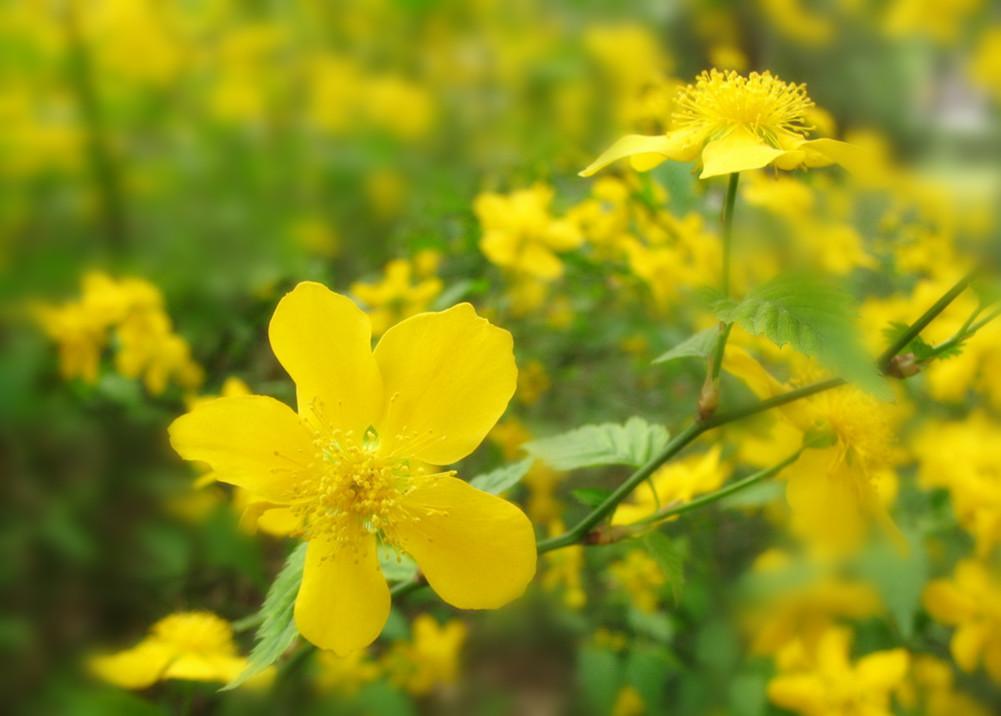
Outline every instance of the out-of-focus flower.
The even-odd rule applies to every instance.
[[[956,627],[950,643],[950,652],[960,668],[967,672],[974,671],[981,662],[994,682],[1001,683],[1001,581],[985,564],[970,558],[957,564],[951,579],[934,580],[926,586],[923,596],[923,604],[933,618],[942,623]]]
[[[478,446],[503,412],[514,392],[517,373],[510,334],[477,316],[470,304],[408,318],[387,331],[373,352],[369,317],[352,302],[319,284],[303,282],[280,301],[268,329],[273,351],[296,382],[299,413],[265,395],[222,398],[198,405],[169,426],[172,445],[185,459],[206,463],[216,472],[216,479],[240,486],[278,506],[288,506],[298,519],[308,547],[302,581],[295,604],[295,622],[301,634],[316,645],[344,654],[367,646],[378,636],[390,612],[390,593],[376,556],[377,538],[412,555],[433,588],[446,602],[462,608],[496,608],[521,595],[535,571],[536,553],[534,530],[522,511],[509,502],[476,489],[435,466],[456,463]]]
[[[587,599],[582,580],[582,571],[584,567],[584,547],[580,545],[573,545],[563,549],[551,551],[544,555],[540,583],[543,590],[560,595],[565,606],[571,609],[578,609],[585,605]],[[562,534],[565,530],[565,526],[558,518],[549,523],[548,534],[552,537]]]
[[[239,655],[234,641],[232,628],[228,622],[209,612],[178,612],[162,619],[154,624],[149,635],[134,647],[120,652],[91,658],[89,664],[91,671],[103,680],[126,689],[144,689],[159,681],[175,679],[197,681],[227,683],[239,676],[248,665],[247,660]],[[258,683],[269,680],[272,673],[266,673]]]
[[[390,680],[415,696],[425,695],[437,689],[455,684],[459,677],[461,651],[467,636],[467,627],[462,621],[452,619],[441,626],[431,615],[421,614],[414,621],[412,627],[412,639],[408,642],[396,642],[383,659],[383,666]]]
[[[833,627],[821,637],[814,651],[807,651],[799,642],[788,647],[779,659],[779,672],[768,684],[768,697],[771,702],[781,707],[806,716],[893,716],[891,693],[900,686],[906,677],[909,661],[909,654],[902,648],[871,653],[854,662],[850,658],[851,633],[847,630]]]
[[[955,689],[953,667],[947,662],[926,654],[912,656],[908,682],[902,685],[898,693],[898,700],[907,710],[921,713],[927,716],[988,716],[991,711],[968,695]]]
[[[488,439],[500,448],[505,461],[512,461],[522,454],[522,445],[531,439],[531,434],[527,427],[516,418],[511,417],[497,424],[488,435]]]
[[[556,494],[560,483],[564,480],[564,475],[543,463],[536,460],[522,479],[522,483],[528,491],[527,505],[526,510],[533,522],[546,524],[559,518],[561,506]]]
[[[664,585],[667,583],[667,578],[654,558],[643,549],[632,549],[623,558],[609,565],[608,572],[613,583],[627,594],[632,604],[641,612],[650,613],[657,611],[660,604]]]
[[[516,395],[519,401],[526,405],[535,405],[551,387],[551,380],[544,366],[540,361],[533,359],[524,363],[519,373]]]
[[[717,444],[703,454],[690,456],[678,461],[668,462],[654,473],[646,484],[636,489],[615,511],[612,524],[630,524],[651,515],[661,508],[683,504],[700,494],[713,491],[725,482],[732,469],[721,460],[721,447]]]
[[[788,585],[787,581],[796,567],[785,558],[777,559],[774,550],[761,555],[754,565],[755,574],[766,579],[776,579],[781,588],[773,588],[748,611],[747,625],[752,635],[752,650],[757,653],[775,655],[788,645],[799,639],[808,650],[814,650],[823,634],[839,620],[855,620],[877,615],[883,611],[881,601],[872,587],[865,583],[824,574]]]
[[[481,194],[475,199],[474,209],[483,230],[480,248],[492,263],[518,274],[525,274],[547,281],[558,278],[563,274],[563,265],[556,253],[579,247],[583,240],[576,225],[572,221],[555,217],[549,212],[554,190],[544,185],[538,184],[528,189],[518,190],[507,195],[492,193]]]
[[[389,262],[385,267],[382,279],[371,283],[356,282],[351,285],[350,292],[368,307],[374,335],[381,335],[391,326],[403,319],[427,310],[431,303],[441,292],[443,286],[441,280],[434,276],[420,279],[416,279],[414,268],[410,261],[403,259],[396,259]]]
[[[612,711],[612,716],[642,716],[647,713],[646,705],[638,691],[630,685],[626,685],[619,690]]]
[[[191,358],[189,345],[173,332],[171,320],[164,310],[162,296],[156,287],[142,279],[128,278],[117,281],[98,271],[83,276],[81,298],[56,306],[40,306],[35,309],[35,315],[43,331],[59,345],[61,372],[66,379],[79,378],[91,383],[97,380],[102,355],[113,329],[117,351],[115,361],[118,372],[129,378],[142,378],[151,394],[161,394],[171,380],[188,390],[196,389],[203,380],[202,368]]]
[[[667,160],[688,161],[701,157],[702,168],[701,179],[771,166],[788,170],[800,167],[819,167],[837,163],[851,167],[862,162],[857,151],[851,145],[828,138],[806,139],[811,129],[805,114],[814,106],[803,85],[791,85],[768,73],[751,73],[747,78],[732,71],[724,72],[714,69],[697,76],[695,83],[682,89],[675,101],[671,129],[662,136],[629,135],[620,139],[582,172],[580,176],[591,176],[603,167],[624,158],[630,158],[634,169],[646,171]]]
[[[897,37],[915,36],[930,39],[944,45],[953,44],[960,36],[966,23],[982,4],[982,0],[894,0],[885,11],[884,26],[889,35]]]
[[[316,684],[320,689],[346,696],[354,694],[362,687],[378,678],[382,671],[379,664],[371,659],[365,649],[344,655],[338,655],[333,652],[321,650],[317,655],[316,664],[317,669],[315,678]]]
[[[837,30],[831,18],[821,14],[812,12],[803,5],[802,0],[759,0],[759,4],[773,27],[786,37],[804,44],[816,46],[827,44]]]
[[[334,258],[340,253],[341,245],[340,237],[332,225],[328,222],[316,217],[303,217],[292,224],[289,228],[289,235],[298,245],[309,253],[328,258]]]
[[[887,511],[887,502],[895,498],[896,479],[891,468],[899,459],[899,449],[894,438],[894,427],[899,418],[898,412],[853,386],[828,391],[783,408],[766,442],[744,456],[765,466],[775,464],[801,447],[807,434],[828,436],[830,445],[806,449],[797,461],[782,471],[786,481],[786,496],[792,511],[792,530],[821,550],[838,552],[854,549],[866,534],[870,519],[877,521],[893,536],[899,539],[899,533]],[[725,355],[724,369],[739,378],[760,398],[772,397],[789,389],[774,378],[746,351],[733,345]]]
[[[977,555],[985,559],[1001,541],[1001,453],[997,450],[1001,440],[1001,425],[985,413],[977,411],[963,421],[937,421],[927,424],[913,437],[912,450],[919,463],[919,483],[926,488],[945,488],[949,493],[953,510],[960,525],[971,534],[975,542]]]
[[[969,65],[969,74],[973,81],[991,94],[997,102],[1001,102],[1001,25],[995,25],[985,30],[980,36],[972,59]]]

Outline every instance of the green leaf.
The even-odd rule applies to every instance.
[[[716,326],[701,331],[691,336],[678,345],[659,356],[651,362],[655,365],[689,357],[707,358],[712,352],[718,338],[719,330]]]
[[[249,657],[247,668],[235,679],[221,690],[235,689],[249,679],[259,674],[276,661],[292,644],[298,635],[293,616],[294,606],[302,579],[306,553],[307,543],[301,543],[289,556],[268,591],[260,611],[261,625],[255,636],[255,644]]]
[[[464,298],[472,294],[481,293],[487,288],[486,282],[467,279],[463,279],[455,283],[448,287],[437,296],[430,309],[438,311],[443,310],[451,307]]]
[[[906,533],[905,537],[907,544],[906,552],[898,545],[885,541],[876,543],[861,556],[861,572],[876,588],[894,619],[903,637],[908,639],[913,633],[915,616],[921,604],[921,595],[928,578],[928,561],[920,536],[915,533]]]
[[[469,483],[476,488],[492,494],[502,494],[516,485],[524,476],[532,466],[534,459],[530,457],[520,461],[477,476],[470,479]]]
[[[593,646],[582,646],[577,655],[577,680],[584,713],[603,716],[611,713],[623,678],[623,667],[616,655],[609,650]]]
[[[916,359],[921,362],[932,359],[941,360],[955,357],[961,354],[966,340],[960,340],[945,350],[938,351],[919,335],[913,338],[899,353],[913,353]],[[888,343],[892,343],[902,336],[911,328],[907,323],[893,322],[884,329],[883,333]]]
[[[599,488],[579,488],[571,491],[571,496],[586,507],[596,507],[605,501],[611,493],[610,490]]]
[[[671,589],[675,604],[679,601],[684,582],[684,564],[686,553],[683,543],[676,540],[672,540],[662,533],[654,531],[646,535],[642,540],[644,545],[663,572]]]
[[[416,576],[418,568],[416,563],[410,556],[403,553],[386,544],[378,544],[377,553],[381,569],[386,579],[391,582],[400,582],[413,580]]]
[[[714,311],[721,321],[737,323],[753,334],[766,336],[779,346],[790,344],[797,350],[816,359],[834,373],[856,383],[864,389],[882,397],[887,397],[888,388],[875,366],[874,361],[863,348],[855,323],[857,313],[855,303],[850,294],[828,280],[807,275],[796,274],[780,276],[752,290],[743,301],[735,304],[724,300],[714,302]]]
[[[663,426],[649,423],[640,417],[632,417],[624,424],[607,423],[595,425],[586,425],[559,435],[526,443],[523,447],[528,453],[559,470],[565,470],[604,465],[625,465],[638,467],[647,462],[668,443],[669,433]]]

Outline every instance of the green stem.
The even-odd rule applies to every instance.
[[[688,512],[707,506],[761,482],[773,476],[797,460],[802,452],[802,448],[775,465],[752,474],[742,479],[727,485],[714,492],[702,495],[684,503],[664,508],[647,517],[637,521],[633,525],[641,525],[654,524]]]
[[[883,373],[887,373],[894,358],[913,340],[944,310],[968,287],[976,272],[975,268],[968,273],[955,284],[937,301],[928,309],[895,341],[890,345],[878,359],[878,367]]]
[[[722,267],[721,286],[722,292],[725,297],[730,296],[731,270],[732,230],[734,210],[740,173],[736,172],[729,175],[729,181],[723,207],[722,220]]]
[[[719,334],[709,361],[707,379],[700,398],[699,411],[700,418],[706,418],[714,412],[719,398],[719,378],[728,339],[732,329],[732,323],[721,322],[719,326]],[[721,227],[722,249],[721,290],[724,297],[729,297],[731,289],[731,268],[733,216],[740,173],[730,173],[722,214]]]

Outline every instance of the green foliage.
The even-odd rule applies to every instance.
[[[683,543],[671,539],[661,532],[655,531],[644,536],[642,541],[649,553],[656,561],[663,572],[671,589],[675,603],[679,602],[684,583],[684,565],[686,553]]]
[[[887,389],[872,360],[862,346],[855,323],[856,307],[852,296],[827,279],[801,274],[782,275],[751,290],[742,301],[737,302],[719,297],[710,302],[715,314],[724,322],[735,322],[753,334],[765,336],[779,346],[790,344],[797,350],[816,359],[834,373],[856,383],[863,389],[885,397]]]
[[[906,534],[906,545],[884,542],[874,545],[862,555],[860,568],[867,580],[874,584],[903,637],[908,638],[913,634],[915,616],[920,606],[922,591],[930,573],[920,534]]]
[[[531,467],[534,461],[532,457],[520,461],[474,477],[469,481],[472,486],[489,493],[499,495],[509,490],[518,484]]]
[[[691,336],[676,346],[657,357],[652,363],[659,364],[690,357],[707,358],[712,352],[719,334],[718,328],[712,327],[701,331]]]
[[[955,357],[961,354],[965,343],[965,339],[958,340],[944,349],[937,349],[918,335],[913,338],[900,352],[901,354],[912,353],[919,362],[927,361],[932,359],[941,360]],[[911,328],[907,323],[893,322],[884,329],[883,333],[888,343],[893,343],[904,335]]]
[[[638,467],[647,462],[668,443],[669,433],[663,426],[649,423],[642,418],[634,416],[623,424],[607,423],[584,426],[559,435],[526,443],[524,448],[528,453],[559,470],[566,470],[605,465],[625,465]]]
[[[571,491],[572,497],[583,505],[592,508],[596,507],[602,503],[612,494],[610,490],[599,488],[579,488]]]
[[[418,568],[416,563],[412,558],[389,545],[379,544],[377,550],[378,558],[381,570],[386,579],[391,582],[400,582],[409,581],[415,578]]]
[[[224,690],[234,689],[272,665],[293,643],[298,635],[293,615],[295,602],[302,579],[307,547],[307,543],[302,543],[294,549],[269,589],[260,611],[261,623],[255,637],[255,644],[249,657],[247,668],[234,680],[225,686]]]
[[[606,649],[586,645],[578,651],[577,676],[585,713],[601,716],[611,713],[622,681],[622,666],[614,653]]]

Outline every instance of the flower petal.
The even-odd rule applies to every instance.
[[[768,165],[786,152],[769,145],[746,128],[737,127],[725,135],[706,144],[702,152],[703,170],[700,175],[702,179],[761,168]]]
[[[864,689],[874,691],[888,691],[898,686],[906,677],[909,661],[909,654],[903,649],[892,649],[869,654],[861,658],[857,665],[857,678]]]
[[[440,476],[429,479],[404,497],[406,509],[418,517],[397,527],[400,546],[416,560],[431,586],[444,601],[462,609],[487,609],[500,607],[521,595],[534,575],[537,555],[533,528],[525,514],[515,505],[501,498],[479,490],[458,478]]]
[[[362,534],[355,544],[343,545],[321,538],[310,541],[307,550],[302,583],[294,606],[294,616],[297,628],[306,639],[318,647],[331,650],[342,656],[366,647],[378,637],[388,617],[390,609],[390,596],[388,587],[378,564],[375,535]]]
[[[156,640],[148,639],[132,648],[112,654],[93,657],[88,662],[89,670],[100,679],[117,686],[128,689],[145,689],[160,679],[175,656],[174,649]]]
[[[632,158],[632,166],[639,171],[649,170],[665,160],[688,161],[696,157],[705,134],[680,129],[664,135],[649,136],[645,135],[626,135],[615,142],[593,162],[578,175],[589,178],[603,168],[623,158]]]
[[[865,150],[856,145],[828,138],[819,138],[805,141],[798,146],[796,150],[805,152],[804,159],[805,165],[809,167],[818,167],[836,163],[853,173],[863,173],[870,167],[871,163],[867,158]]]
[[[382,396],[380,376],[371,354],[371,329],[368,317],[349,299],[316,282],[302,282],[280,300],[270,323],[269,338],[275,355],[296,384],[299,413],[310,423],[320,422],[327,428],[351,430],[360,435],[377,420]]]
[[[312,460],[313,448],[310,434],[297,415],[285,404],[267,396],[245,396],[216,399],[199,403],[194,409],[178,418],[169,427],[170,441],[175,450],[185,459],[208,463],[214,471],[215,479],[245,488],[264,499],[279,503],[290,501],[299,469]]]
[[[511,334],[478,316],[471,305],[464,303],[442,312],[418,314],[389,329],[380,340],[374,354],[382,374],[386,399],[385,413],[377,426],[382,451],[438,465],[450,464],[472,453],[503,413],[515,390],[517,375]]]

